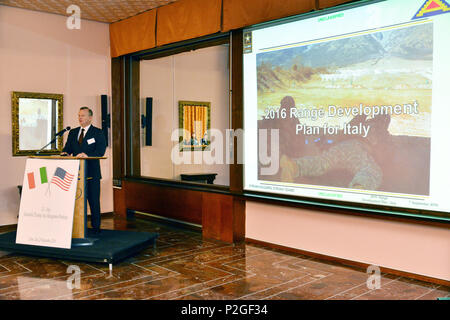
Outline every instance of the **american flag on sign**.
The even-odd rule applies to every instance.
[[[65,191],[68,191],[70,187],[72,181],[74,177],[75,176],[68,173],[68,172],[63,169],[59,167],[58,166],[51,181],[52,184],[54,184],[60,188]]]

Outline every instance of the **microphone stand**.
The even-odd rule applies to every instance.
[[[68,127],[64,129],[56,134],[56,135],[49,143],[44,146],[34,154],[37,156],[41,154],[39,153],[46,148],[49,145],[55,142],[57,142],[56,141],[58,137],[62,137],[65,132],[71,129],[72,128]]]
[[[56,136],[56,137],[49,142],[49,143],[44,146],[39,150],[37,151],[35,155],[40,155],[40,152],[46,148],[46,147],[55,142],[58,136]]]

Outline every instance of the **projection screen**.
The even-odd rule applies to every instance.
[[[244,117],[244,190],[302,198],[367,205],[440,212],[443,217],[449,217],[450,207],[450,11],[449,2],[434,0],[386,0],[342,7],[248,28],[243,31]]]

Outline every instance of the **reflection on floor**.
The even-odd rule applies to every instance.
[[[111,218],[102,220],[102,228],[156,232],[160,234],[156,250],[149,248],[136,256],[114,266],[112,272],[105,264],[89,264],[43,258],[30,257],[0,253],[0,299],[192,299],[375,299],[434,299],[450,296],[450,287],[438,285],[386,274],[382,274],[379,289],[369,289],[367,283],[369,275],[363,270],[358,270],[296,254],[245,243],[233,245],[211,240],[203,240],[200,233],[139,219],[132,222]],[[76,277],[78,269],[81,277]]]

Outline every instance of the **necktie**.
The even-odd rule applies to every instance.
[[[80,133],[79,139],[78,141],[80,145],[82,144],[84,137],[84,128],[81,129],[81,135]]]

